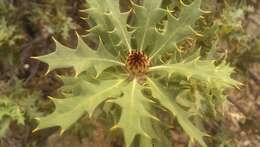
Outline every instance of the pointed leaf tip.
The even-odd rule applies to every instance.
[[[40,128],[36,128],[32,130],[32,133],[34,133],[38,131],[39,129]]]
[[[65,130],[64,129],[60,129],[60,131],[59,135],[62,136],[64,134]]]

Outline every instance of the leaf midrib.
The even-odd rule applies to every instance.
[[[181,30],[175,29],[176,30],[172,33],[171,34],[169,38],[160,46],[158,50],[156,50],[156,52],[151,55],[150,60],[155,57],[155,55],[159,53],[172,39],[176,34],[179,30],[180,31]],[[162,34],[163,38],[165,35],[166,34]],[[173,18],[176,19],[178,22],[178,19],[177,18]],[[173,43],[176,44],[176,42]],[[186,24],[185,27],[187,26]],[[166,32],[168,32],[167,30]]]
[[[93,58],[86,58],[89,60],[100,61],[107,62],[105,61],[109,62],[114,63],[121,65],[123,65],[124,67],[125,64],[121,62],[115,60],[109,59],[105,59],[95,58],[91,57]]]
[[[123,78],[122,80],[120,80],[113,86],[100,92],[100,93],[95,94],[89,97],[84,101],[82,102],[84,103],[78,103],[80,104],[76,106],[70,111],[68,112],[70,113],[74,112],[79,108],[87,104],[85,103],[90,101],[88,101],[88,100],[94,97],[96,97],[103,94],[108,91],[118,86],[123,82],[124,82]],[[68,113],[64,113],[60,116],[64,116]]]
[[[128,50],[131,51],[132,49],[130,43],[128,42],[126,33],[124,29],[124,26],[123,28],[119,19],[117,19],[121,16],[118,16],[117,17],[113,15],[113,13],[111,10],[111,15],[109,16],[113,16],[111,17],[115,20],[119,27],[123,36],[123,38],[125,41],[127,45]],[[119,11],[119,15],[121,14]],[[110,5],[110,3],[107,4]]]

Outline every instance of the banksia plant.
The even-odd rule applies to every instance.
[[[61,133],[69,128],[82,116],[87,113],[89,117],[93,117],[94,112],[102,106],[110,104],[116,105],[120,107],[120,116],[115,116],[117,119],[111,129],[122,129],[124,136],[125,146],[141,146],[139,147],[168,146],[163,140],[167,139],[167,135],[160,135],[164,132],[158,128],[163,127],[170,127],[160,116],[157,111],[162,111],[175,118],[179,124],[188,135],[192,141],[195,141],[202,146],[207,146],[204,139],[208,134],[202,131],[202,127],[194,123],[195,118],[199,118],[205,114],[205,109],[214,111],[217,106],[215,99],[225,99],[223,92],[228,87],[238,86],[238,83],[230,77],[233,69],[223,62],[216,64],[214,60],[201,59],[200,54],[200,49],[195,48],[188,52],[183,53],[182,48],[182,43],[188,38],[200,36],[193,28],[196,22],[204,12],[200,8],[201,0],[194,0],[191,4],[187,5],[183,4],[179,13],[175,14],[171,10],[162,8],[162,0],[144,0],[141,5],[131,1],[132,8],[127,13],[120,10],[119,0],[87,0],[88,8],[83,12],[87,12],[88,16],[86,20],[92,27],[87,35],[95,35],[99,40],[99,44],[97,49],[93,49],[83,41],[83,37],[77,34],[78,40],[76,49],[72,49],[63,45],[54,39],[56,44],[56,51],[47,55],[34,58],[46,63],[49,65],[49,71],[60,68],[64,68],[73,67],[75,71],[75,77],[61,77],[64,83],[62,92],[66,98],[51,98],[55,105],[55,109],[53,113],[44,117],[38,118],[39,125],[35,130],[56,126],[61,126]]]

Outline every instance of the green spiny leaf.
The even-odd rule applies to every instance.
[[[172,16],[169,11],[168,14],[168,20],[162,33],[157,33],[157,37],[156,40],[155,45],[152,49],[153,53],[152,52],[150,59],[154,58],[157,54],[167,50],[175,48],[177,43],[181,41],[186,37],[194,33],[194,31],[192,28],[192,26],[199,17],[201,14],[200,6],[201,0],[195,0],[192,4],[188,5],[185,5],[178,18]]]
[[[92,30],[101,30],[111,34],[115,34],[120,38],[118,42],[117,41],[117,45],[119,45],[123,44],[128,50],[132,50],[131,43],[131,35],[132,33],[127,30],[127,20],[129,13],[130,12],[126,12],[122,13],[120,11],[119,0],[89,0],[87,1],[90,7],[87,11],[97,24]]]
[[[141,85],[138,84],[136,80],[134,80],[126,86],[125,87],[121,87],[121,89],[123,93],[123,97],[118,99],[115,99],[114,102],[119,105],[122,109],[121,117],[119,122],[118,123],[115,127],[123,128],[125,140],[127,147],[129,147],[137,134],[148,138],[150,137],[145,133],[141,123],[143,118],[145,117],[149,117],[150,115],[147,111],[144,106],[148,103],[148,99],[143,95],[141,90],[143,89]]]
[[[91,67],[95,67],[96,70],[98,75],[105,69],[112,66],[117,65],[122,65],[124,64],[120,62],[107,51],[102,42],[103,41],[100,41],[98,49],[96,51],[92,49],[83,41],[81,37],[78,36],[78,44],[76,49],[71,49],[63,45],[54,39],[56,44],[56,51],[50,54],[42,56],[37,57],[33,57],[35,58],[46,63],[48,63],[49,67],[49,71],[54,70],[52,69],[63,68],[74,67],[76,74],[77,75],[84,71],[85,71]]]
[[[164,15],[164,13],[163,9],[160,8],[162,1],[163,0],[145,0],[143,6],[141,6],[134,4],[134,9],[136,16],[136,34],[137,48],[141,50],[143,50],[147,48],[147,46],[148,46],[154,42],[154,38],[153,38],[156,32],[155,30],[156,26]]]
[[[162,106],[168,109],[177,119],[179,123],[185,131],[192,139],[196,139],[203,147],[206,147],[207,146],[203,139],[203,136],[207,136],[208,135],[202,132],[196,127],[194,126],[189,118],[189,114],[184,110],[174,101],[173,100],[172,96],[166,91],[165,91],[159,83],[154,80],[150,79],[148,79],[150,85],[153,93],[153,96],[159,100]]]
[[[231,68],[227,65],[223,63],[217,66],[214,65],[214,61],[212,60],[199,60],[199,58],[195,59],[186,63],[185,62],[181,63],[171,64],[167,64],[159,66],[151,67],[151,71],[165,71],[169,73],[169,75],[173,74],[174,73],[179,74],[185,76],[189,79],[189,78],[193,78],[202,81],[206,83],[211,87],[216,87],[221,89],[226,87],[235,86],[239,83],[231,78],[230,76],[233,70],[232,68]]]
[[[61,126],[63,132],[67,129],[74,123],[86,112],[91,116],[98,105],[100,104],[110,97],[114,96],[115,95],[120,95],[118,94],[119,92],[115,90],[122,84],[124,80],[123,79],[113,80],[103,81],[99,84],[93,84],[85,80],[81,79],[75,79],[73,80],[77,80],[77,84],[78,85],[75,85],[78,89],[77,95],[74,95],[65,99],[52,99],[54,103],[56,108],[54,112],[51,114],[45,117],[39,118],[39,125],[36,129],[41,129],[50,127],[55,126]],[[67,79],[67,80],[71,80],[69,82],[73,79]],[[74,83],[71,84],[75,84],[76,82]]]

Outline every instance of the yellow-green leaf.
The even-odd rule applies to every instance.
[[[239,83],[230,77],[233,71],[233,69],[224,63],[221,64],[216,66],[215,65],[213,60],[199,60],[199,58],[196,59],[188,62],[177,63],[175,64],[168,64],[152,67],[151,66],[151,71],[164,71],[168,72],[169,75],[173,74],[177,74],[182,75],[188,78],[193,78],[205,83],[212,87],[220,88],[220,89],[224,88],[238,85]]]
[[[33,57],[35,58],[46,63],[48,63],[49,67],[49,71],[59,68],[64,68],[73,67],[75,70],[77,75],[84,71],[88,70],[91,67],[95,67],[96,71],[97,69],[97,74],[99,74],[105,69],[112,66],[118,65],[122,65],[124,64],[120,62],[107,51],[103,44],[101,40],[100,41],[98,49],[96,50],[91,49],[82,39],[79,35],[78,38],[78,44],[76,49],[72,49],[63,45],[54,39],[56,44],[56,51],[47,55],[40,56],[38,57]]]
[[[152,90],[153,97],[157,98],[160,102],[162,106],[169,110],[177,119],[179,123],[185,131],[191,138],[196,140],[204,147],[206,147],[207,146],[203,139],[203,136],[207,136],[208,135],[202,132],[195,126],[193,124],[189,118],[190,115],[184,110],[174,101],[172,96],[166,91],[165,91],[159,83],[154,80],[149,78],[148,81],[150,86]]]
[[[122,109],[122,111],[120,119],[118,123],[115,127],[123,128],[124,136],[127,147],[129,147],[136,136],[136,135],[140,135],[151,139],[145,132],[142,126],[142,119],[150,116],[149,112],[146,110],[145,105],[147,105],[148,101],[142,93],[142,91],[143,87],[139,84],[137,83],[136,79],[134,80],[123,87],[121,87],[121,92],[122,90],[123,94],[122,98],[115,99],[113,102],[119,105]]]
[[[112,97],[116,95],[119,95],[119,93],[116,89],[123,83],[124,79],[112,80],[102,81],[102,82],[98,84],[94,84],[82,79],[73,78],[71,79],[67,79],[70,83],[73,79],[77,81],[76,82],[72,82],[77,89],[77,93],[70,97],[63,99],[51,98],[53,101],[55,105],[55,111],[51,114],[45,117],[38,118],[39,122],[37,129],[41,129],[50,127],[55,126],[59,126],[62,128],[62,132],[66,130],[74,123],[86,112],[91,116],[98,105],[100,104],[110,97]]]

